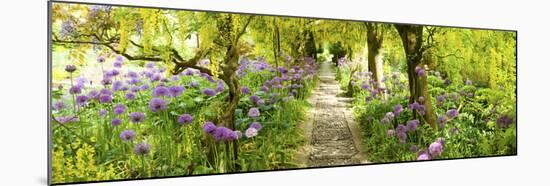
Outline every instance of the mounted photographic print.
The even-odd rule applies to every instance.
[[[49,3],[49,105],[49,184],[80,183],[297,169],[517,155],[516,31],[319,18],[263,15],[243,13],[66,2]]]

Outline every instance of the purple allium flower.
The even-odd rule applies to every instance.
[[[420,123],[418,119],[416,119],[408,121],[406,126],[407,132],[412,132],[416,130],[419,123]]]
[[[423,76],[427,73],[425,73],[425,69],[419,66],[418,65],[415,69],[415,73],[416,72],[418,76]]]
[[[262,99],[261,99],[257,101],[256,104],[257,105],[259,106],[265,104],[265,101]]]
[[[113,118],[111,122],[112,126],[117,126],[121,124],[122,122],[122,120],[118,118]]]
[[[152,94],[153,97],[168,96],[169,94],[169,89],[163,86],[158,86],[154,88]]]
[[[99,116],[103,117],[107,115],[107,111],[104,109],[100,109],[99,112]]]
[[[136,86],[134,86],[130,88],[130,92],[135,93],[140,91],[141,90],[140,87]]]
[[[98,63],[102,63],[105,62],[105,57],[102,55],[101,55],[97,57],[97,61]]]
[[[175,97],[177,97],[182,94],[182,92],[186,89],[182,86],[173,86],[169,87],[169,92],[170,96]]]
[[[440,115],[439,117],[438,115],[437,122],[438,123],[440,128],[443,128],[445,125],[447,121],[447,117],[444,115]]]
[[[415,110],[419,108],[420,104],[417,103],[417,102],[413,102],[415,103],[409,104],[409,109],[411,110]]]
[[[216,92],[223,92],[225,88],[225,86],[223,82],[224,81],[220,81],[220,83],[219,81],[216,87]]]
[[[88,97],[91,99],[99,99],[99,93],[100,95],[99,91],[95,90],[90,90],[92,91],[88,92]]]
[[[145,66],[145,67],[150,69],[155,67],[155,66],[154,62],[150,62],[152,61],[148,62]]]
[[[258,130],[255,128],[249,128],[245,131],[245,135],[247,138],[251,138],[257,135],[258,134]]]
[[[370,86],[368,84],[364,83],[361,85],[361,86],[362,89],[366,90],[370,89]]]
[[[242,87],[241,88],[241,92],[242,94],[246,94],[250,93],[250,89],[248,87],[244,86]]]
[[[178,123],[183,124],[188,124],[192,123],[193,119],[193,117],[191,115],[187,114],[183,114],[181,115],[180,115],[178,119]]]
[[[149,103],[149,109],[153,112],[157,112],[162,110],[166,110],[167,109],[167,105],[166,101],[160,98],[152,98]]]
[[[125,130],[121,132],[119,137],[120,137],[121,140],[125,141],[129,141],[134,140],[136,135],[135,131],[131,130]]]
[[[212,132],[211,134],[213,138],[217,141],[222,140],[226,132],[226,129],[228,128],[222,127],[216,127]]]
[[[128,100],[133,100],[137,97],[136,96],[134,93],[130,92],[127,92],[129,93],[126,93],[125,98]]]
[[[407,127],[405,125],[401,124],[399,124],[396,128],[396,132],[399,133],[403,133],[407,132]]]
[[[121,68],[123,64],[122,65],[122,61],[117,61],[113,62],[113,67],[117,68]]]
[[[387,130],[387,131],[386,135],[389,137],[394,137],[395,135],[395,130],[391,129]]]
[[[446,114],[449,119],[452,119],[458,116],[459,114],[457,109],[451,109],[447,111]]]
[[[434,142],[430,144],[429,149],[429,154],[432,156],[430,157],[435,157],[440,156],[443,150],[443,145],[438,142]]]
[[[502,128],[506,128],[510,126],[512,123],[513,125],[513,118],[510,117],[506,115],[503,115],[499,117],[496,122],[499,127]]]
[[[188,68],[187,68],[183,71],[183,75],[187,76],[191,76],[195,74],[194,73],[192,69]]]
[[[214,96],[216,93],[213,89],[205,88],[207,89],[204,89],[203,88],[202,93],[210,97]]]
[[[398,138],[400,143],[405,143],[407,138],[407,134],[404,132],[398,132],[397,135]]]
[[[76,66],[74,65],[66,65],[65,70],[66,71],[70,73],[74,73],[72,72],[76,71]]]
[[[262,127],[260,123],[258,122],[252,122],[249,127],[250,128],[254,128],[258,130],[258,131],[261,130]]]
[[[139,155],[145,155],[149,153],[150,151],[150,145],[144,142],[136,144],[134,146],[134,154]]]
[[[130,123],[131,122],[135,124],[143,122],[145,120],[145,116],[144,113],[138,112],[133,112],[129,114]]]
[[[410,151],[414,153],[418,152],[418,147],[415,145],[411,145],[409,149]]]
[[[215,131],[217,127],[216,126],[213,122],[208,121],[204,123],[203,128],[204,132],[210,134],[211,134]]]
[[[81,86],[77,85],[72,86],[69,90],[69,93],[72,94],[80,94],[82,91]]]
[[[395,116],[399,116],[399,114],[403,111],[403,107],[402,106],[398,104],[399,105],[394,106],[394,110],[393,113]]]
[[[467,85],[472,85],[472,81],[468,79],[465,81],[466,86]]]
[[[65,108],[66,108],[66,104],[64,102],[60,101],[57,102],[53,104],[53,109],[56,110],[61,110]]]
[[[140,87],[141,90],[148,90],[150,88],[149,84],[142,84]]]
[[[248,114],[249,117],[254,118],[258,117],[260,116],[260,112],[258,108],[254,107],[252,108],[250,108]]]
[[[113,110],[116,115],[119,115],[125,112],[126,108],[127,107],[121,104],[116,104],[118,105],[115,105]]]
[[[445,95],[440,95],[436,97],[437,104],[439,105],[445,102],[446,98]]]
[[[88,81],[87,78],[83,77],[78,77],[77,79],[76,77],[76,81],[75,79],[77,85],[81,87],[84,87],[85,84],[89,82]]]
[[[113,97],[111,95],[107,94],[101,94],[99,97],[100,104],[101,103],[111,103],[113,99]]]
[[[89,99],[87,96],[83,95],[78,95],[80,96],[76,96],[76,100],[77,104],[81,106],[85,105],[88,101]]]
[[[249,98],[252,103],[256,103],[261,99],[256,95],[251,95],[253,96],[249,96],[251,97]]]
[[[431,158],[429,154],[425,152],[423,153],[421,153],[417,158],[417,160],[421,161],[426,160],[430,160]]]

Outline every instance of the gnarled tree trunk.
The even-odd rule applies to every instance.
[[[382,49],[384,31],[381,24],[375,23],[365,23],[367,28],[368,56],[368,70],[373,74],[373,78],[376,83],[375,88],[385,88],[385,86],[382,82],[383,76],[383,47]]]
[[[402,41],[407,60],[407,71],[409,83],[409,87],[410,93],[409,104],[417,101],[420,96],[424,96],[424,100],[423,104],[425,108],[425,112],[424,119],[432,128],[436,128],[436,117],[433,111],[431,101],[431,97],[428,91],[428,84],[426,75],[420,76],[417,74],[415,68],[422,65],[421,62],[423,50],[422,45],[422,41],[423,27],[415,25],[394,25],[398,31]],[[416,113],[414,117],[417,117]]]

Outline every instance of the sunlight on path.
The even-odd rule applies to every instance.
[[[307,167],[313,167],[339,165],[347,165],[351,164],[368,163],[360,151],[360,141],[359,137],[360,133],[358,128],[352,117],[350,106],[351,98],[339,97],[343,92],[335,78],[335,74],[329,63],[327,62],[322,65],[319,76],[320,83],[309,100],[313,107],[310,112],[310,121],[306,122],[306,135],[310,137],[306,151],[308,152],[306,161]]]

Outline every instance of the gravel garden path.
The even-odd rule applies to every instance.
[[[344,91],[340,87],[339,83],[335,79],[335,75],[333,67],[326,61],[322,66],[319,73],[320,82],[317,88],[313,91],[313,95],[308,100],[312,106],[310,110],[308,119],[305,123],[305,132],[307,145],[305,146],[302,159],[303,166],[308,167],[317,167],[358,164],[369,163],[361,149],[360,128],[354,120],[351,111],[351,106],[352,98],[347,98],[342,96]]]

